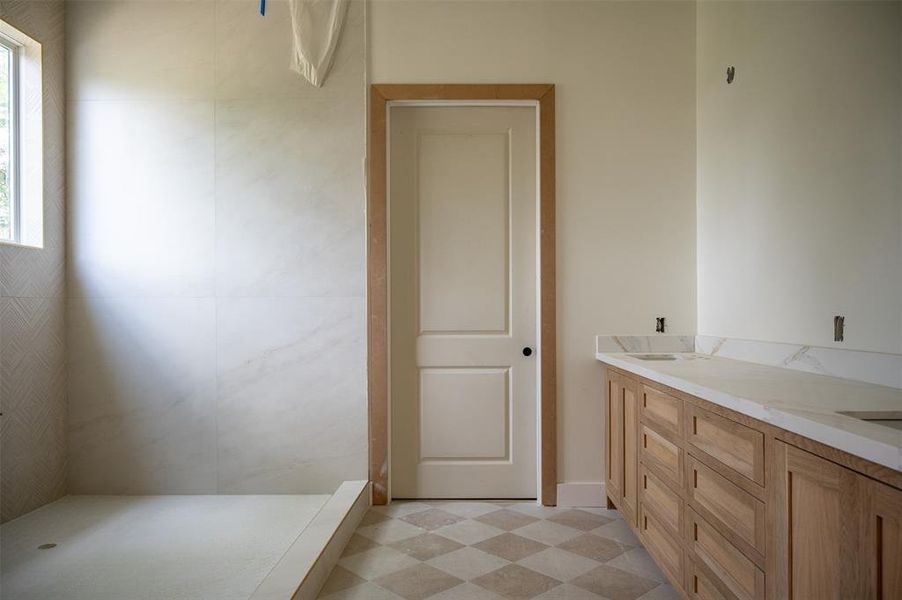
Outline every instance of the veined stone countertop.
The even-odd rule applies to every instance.
[[[700,358],[693,360],[659,361],[645,361],[625,353],[598,352],[595,357],[602,362],[838,449],[881,465],[902,471],[902,431],[837,413],[837,411],[902,411],[902,390],[884,386],[700,354],[686,353]]]

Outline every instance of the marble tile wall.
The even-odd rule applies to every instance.
[[[70,203],[67,309],[70,365],[69,488],[75,493],[320,493],[333,491],[342,480],[366,478],[365,323],[365,230],[363,160],[365,145],[364,4],[352,1],[330,79],[318,90],[290,71],[290,24],[286,0],[269,0],[265,17],[258,16],[258,0],[78,0],[67,3]]]
[[[0,5],[0,17],[42,44],[43,67],[44,201],[44,248],[35,248],[0,244],[0,414],[0,521],[5,522],[62,496],[66,488],[66,451],[65,274],[65,212],[64,129],[65,109],[64,65],[65,7],[63,2],[50,1],[4,0]]]

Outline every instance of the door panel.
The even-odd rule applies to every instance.
[[[509,133],[469,133],[455,131],[444,133],[420,133],[417,141],[419,232],[420,332],[467,333],[490,332],[506,333],[508,329],[508,211]]]
[[[390,367],[391,373],[391,489],[395,498],[535,498],[536,490],[537,353],[524,357],[522,347],[536,348],[538,338],[536,306],[537,274],[536,112],[534,107],[396,107],[390,109],[389,178]]]
[[[420,401],[421,411],[420,434],[420,460],[487,459],[504,460],[508,458],[509,439],[508,416],[508,369],[421,369]]]

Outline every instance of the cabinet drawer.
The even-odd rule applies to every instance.
[[[664,570],[674,584],[682,587],[683,579],[683,567],[684,553],[682,547],[678,542],[678,538],[673,538],[654,514],[647,511],[644,504],[640,502],[639,511],[639,529],[642,540],[646,548],[656,561],[659,566]]]
[[[745,600],[762,600],[765,594],[765,575],[753,562],[721,535],[713,527],[690,508],[687,512],[689,535],[689,550],[718,580],[738,598]]]
[[[733,600],[732,596],[724,593],[717,587],[713,584],[712,580],[696,563],[693,559],[687,560],[688,581],[688,593],[689,597],[695,600]]]
[[[669,432],[678,437],[681,435],[681,425],[683,420],[682,411],[682,400],[649,387],[643,385],[640,406],[641,418],[645,421],[652,423],[659,429]]]
[[[668,528],[671,534],[678,538],[683,530],[682,523],[682,501],[679,495],[669,488],[659,479],[651,473],[643,464],[639,470],[640,501],[660,518],[663,525]]]
[[[640,429],[640,458],[644,464],[657,468],[664,477],[674,486],[682,489],[683,449],[667,439],[643,423]]]
[[[688,475],[687,482],[687,497],[691,504],[701,508],[713,517],[713,522],[736,536],[763,555],[765,551],[766,524],[765,519],[765,504],[700,462],[690,454],[687,458]]]
[[[685,439],[696,448],[759,485],[764,486],[764,433],[714,414],[698,407],[687,404],[688,423]]]

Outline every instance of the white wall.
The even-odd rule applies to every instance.
[[[364,202],[362,168],[364,149],[364,6],[352,3],[331,77],[322,89],[313,88],[289,70],[290,28],[286,1],[269,0],[266,18],[257,15],[258,0],[118,1],[68,1],[69,231],[69,301],[70,490],[75,493],[303,493],[332,491],[342,480],[366,477]]]
[[[698,10],[698,226],[699,333],[712,335],[902,353],[902,2],[850,2],[700,2]],[[832,318],[838,314],[846,316],[846,342],[833,344]],[[727,86],[723,76],[727,65],[736,65],[736,82]]]
[[[448,1],[413,2],[382,0],[371,3],[368,36],[370,79],[373,83],[443,82],[484,83],[556,83],[557,119],[557,220],[559,481],[603,481],[603,425],[601,369],[593,357],[594,336],[600,332],[623,333],[653,332],[655,316],[666,316],[673,332],[695,333],[695,6],[685,2],[482,2]]]
[[[20,0],[0,2],[0,18],[40,43],[42,47],[43,154],[43,248],[0,244],[0,410],[2,414],[0,488],[0,521],[8,521],[59,498],[66,492],[66,334],[64,322],[65,306],[65,218],[64,121],[65,3],[53,1],[39,2]]]

